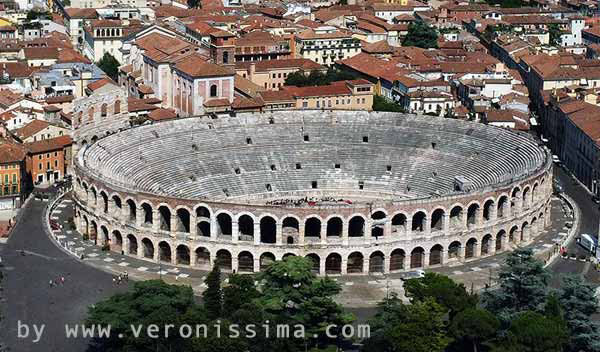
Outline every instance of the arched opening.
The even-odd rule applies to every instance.
[[[369,260],[369,273],[384,273],[385,262],[384,258],[384,254],[380,251],[375,251],[370,255]]]
[[[254,220],[249,215],[245,214],[240,216],[238,220],[239,238],[240,241],[253,241],[254,237]]]
[[[327,274],[341,274],[341,264],[342,260],[340,255],[336,253],[331,253],[326,257],[325,266],[325,270]]]
[[[425,223],[426,215],[423,211],[419,211],[413,215],[412,222],[412,231],[415,232],[423,232],[425,229]]]
[[[190,251],[188,247],[184,245],[179,245],[176,249],[176,263],[179,264],[186,265],[190,265]]]
[[[313,217],[306,219],[305,228],[305,240],[312,241],[320,240],[321,230],[321,222],[318,218],[314,217]]]
[[[104,103],[102,104],[101,105],[101,117],[106,117],[107,115],[107,105],[108,104]]]
[[[538,184],[536,182],[533,187],[531,193],[531,203],[534,203],[536,201],[537,193]]]
[[[478,204],[474,203],[468,207],[467,214],[467,224],[469,228],[474,228],[477,224],[477,215],[479,211],[480,208]]]
[[[298,237],[299,233],[299,221],[295,218],[291,217],[287,217],[283,219],[282,226],[283,237],[286,244],[292,244],[297,242],[293,239]]]
[[[497,211],[497,216],[498,218],[502,218],[506,216],[509,216],[508,211],[508,198],[507,196],[503,196],[498,200]]]
[[[230,252],[224,249],[222,249],[216,252],[216,259],[217,263],[221,269],[226,270],[231,270],[232,268],[232,257]]]
[[[207,207],[200,206],[196,208],[196,214],[197,220],[205,220],[210,221],[210,212]]]
[[[88,109],[88,116],[90,121],[92,121],[94,118],[94,108],[93,106]],[[94,140],[93,142],[95,142]]]
[[[411,262],[410,260],[411,269],[414,268],[419,268],[423,267],[424,259],[424,249],[420,247],[416,247],[411,253]]]
[[[93,207],[97,207],[97,193],[95,188],[91,188],[92,199],[92,203]]]
[[[114,251],[118,253],[121,253],[123,249],[123,241],[121,233],[117,230],[114,230],[112,234],[113,241],[111,241],[110,248],[113,252]]]
[[[513,226],[509,232],[509,237],[508,241],[511,243],[516,243],[519,238],[519,234],[518,233],[519,229],[517,225]]]
[[[229,60],[229,53],[228,51],[224,51],[223,54],[223,64],[228,64]]]
[[[210,253],[206,248],[202,247],[199,247],[195,250],[196,254],[196,265],[201,268],[210,268],[211,264],[210,263]]]
[[[521,190],[519,187],[515,187],[512,192],[511,195],[511,208],[514,209],[518,203],[519,200],[521,195]]]
[[[267,269],[271,264],[275,262],[275,257],[272,253],[268,252],[264,253],[260,256],[260,270],[263,271]]]
[[[483,215],[483,217],[485,221],[489,221],[492,220],[492,215],[494,207],[494,201],[490,199],[491,200],[487,200],[484,204]]]
[[[486,255],[491,254],[492,244],[492,236],[491,234],[487,234],[482,238],[481,255]]]
[[[382,211],[376,211],[378,212],[374,212],[371,216],[372,221],[371,230],[371,236],[376,238],[384,236],[385,222],[386,224],[387,215]]]
[[[218,93],[218,89],[216,84],[214,84],[210,86],[210,97],[217,97]]]
[[[343,224],[342,219],[338,217],[332,217],[334,218],[330,218],[327,222],[327,234],[326,232],[327,237],[340,237],[342,236]]]
[[[97,226],[96,222],[92,220],[91,223],[89,236],[89,240],[95,243],[96,243],[97,239]]]
[[[200,220],[202,221],[198,222],[196,226],[197,230],[197,236],[209,238],[210,236],[210,226],[211,226],[210,222],[205,220]]]
[[[106,244],[110,244],[110,241],[108,229],[104,226],[101,226],[101,235],[102,235],[101,239],[101,243],[102,245]]]
[[[165,262],[167,263],[171,263],[171,250],[170,246],[167,242],[163,241],[159,242],[159,261]]]
[[[443,230],[443,226],[444,210],[442,209],[437,209],[432,213],[431,218],[431,230],[434,231],[441,231]]]
[[[320,272],[320,257],[316,254],[313,253],[306,255],[306,258],[310,260],[312,263],[312,267],[311,271],[316,274],[319,274]]]
[[[459,259],[460,257],[461,243],[457,241],[455,241],[451,243],[448,248],[448,259]]]
[[[465,257],[466,259],[474,257],[476,253],[477,239],[473,238],[472,238],[467,241],[465,251]]]
[[[432,247],[430,251],[429,265],[439,265],[443,264],[442,260],[443,248],[440,244],[437,244]]]
[[[114,104],[114,114],[116,114],[120,113],[121,108],[121,104],[120,100],[116,100]]]
[[[504,230],[500,230],[497,235],[496,238],[495,248],[497,253],[498,252],[504,250],[503,246],[505,235],[506,237],[506,233]]]
[[[108,198],[107,194],[103,191],[100,193],[102,200],[102,210],[104,213],[108,213]]]
[[[87,235],[88,240],[90,235],[89,225],[89,221],[85,215],[82,220],[82,234],[84,238],[84,240]]]
[[[177,222],[176,231],[178,232],[182,232],[189,233],[190,231],[190,213],[187,209],[183,208],[179,208],[176,212],[177,218]]]
[[[526,209],[529,207],[530,203],[530,188],[528,187],[526,187],[523,192],[522,200],[523,204],[523,208]]]
[[[276,228],[277,228],[275,219],[266,215],[265,217],[261,218],[260,223],[260,229],[261,243],[266,243],[271,244],[276,243]]]
[[[160,220],[159,225],[159,229],[162,230],[167,231],[171,231],[171,212],[169,208],[165,206],[160,206],[158,209]]]
[[[292,236],[287,236],[286,240],[286,244],[294,244],[294,237]]]
[[[250,252],[246,251],[244,251],[238,254],[238,271],[241,272],[253,272],[254,270],[254,261],[253,256]]]
[[[141,209],[142,207],[142,210],[144,218],[144,226],[152,226],[153,222],[153,213],[152,209],[150,205],[146,203],[143,203]]]
[[[143,253],[144,258],[154,259],[154,246],[152,242],[152,241],[147,238],[142,239]]]
[[[529,236],[530,226],[528,222],[524,222],[522,225],[520,235],[520,240],[521,242],[525,241],[526,236]]]
[[[390,256],[390,271],[392,272],[405,269],[404,268],[405,252],[401,249],[397,249],[393,250]]]
[[[122,203],[120,197],[119,198],[116,194],[112,197],[112,201],[114,206],[114,214],[115,216],[119,216],[121,214],[122,210]]]
[[[363,271],[363,265],[364,259],[362,253],[358,252],[353,252],[348,256],[347,267],[347,272],[348,274],[357,273],[362,273]]]
[[[349,223],[348,228],[349,237],[360,237],[364,236],[365,230],[365,221],[363,217],[359,216],[355,216],[350,219]]]
[[[283,255],[282,258],[284,261],[287,258],[291,257],[295,257],[295,254],[291,253],[287,253]]]
[[[129,243],[129,247],[127,252],[130,256],[131,255],[137,256],[138,250],[138,245],[137,240],[135,236],[131,234],[130,233],[127,237]]]
[[[462,228],[464,219],[463,218],[464,214],[462,206],[456,206],[452,207],[450,214],[450,224],[449,224],[451,228]]]
[[[135,204],[133,200],[129,199],[126,201],[128,212],[128,218],[127,216],[128,221],[135,223],[137,218],[137,209]]]
[[[392,225],[391,223],[393,233],[404,233],[406,232],[406,228],[407,218],[405,214],[400,213],[395,215],[392,218]]]
[[[221,213],[217,215],[217,234],[220,236],[231,236],[232,232],[232,220],[231,216],[225,213]]]

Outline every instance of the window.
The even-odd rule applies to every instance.
[[[42,154],[38,155],[38,159],[41,160],[42,159],[42,155],[40,155]]]
[[[308,102],[304,101],[302,104],[303,109],[304,108],[307,108],[308,106]]]
[[[271,171],[276,171],[276,165],[273,164],[271,165],[270,166]]]
[[[316,105],[317,108],[320,107],[320,101],[318,101],[317,100]]]
[[[360,190],[363,190],[364,188],[364,181],[359,181],[358,184]]]
[[[431,144],[432,149],[435,149],[436,148],[436,144],[437,143],[433,142]]]
[[[241,174],[241,170],[239,168],[235,168],[234,170],[235,174]]]
[[[307,142],[309,141],[309,135],[305,134],[303,137],[304,141]]]
[[[390,172],[392,171],[392,166],[391,165],[387,165],[386,168],[387,171]]]
[[[58,156],[58,152],[56,150],[54,153],[55,158],[56,157]]]
[[[38,168],[40,170],[44,169],[43,168],[42,163],[39,163]]]
[[[281,73],[278,73],[277,77],[278,75],[278,78],[280,78],[282,77]]]
[[[47,169],[49,170],[51,167],[51,165],[49,161],[47,163]]]
[[[58,168],[58,160],[54,160],[54,164],[55,168]]]
[[[369,139],[368,141],[368,136],[363,136],[362,140],[364,143],[368,143]]]
[[[266,190],[270,192],[271,190],[272,192],[272,188],[270,184],[266,184]]]
[[[311,187],[314,189],[318,188],[317,187],[317,181],[312,181],[311,183]]]
[[[217,95],[217,86],[218,85],[214,84],[212,86],[211,84],[210,91],[210,97],[217,97],[218,93]]]
[[[46,158],[50,158],[50,153],[47,153],[46,156]]]
[[[298,169],[302,169],[301,164],[300,163],[296,163],[295,168]]]
[[[228,63],[229,59],[229,54],[226,50],[224,53],[223,51],[223,63],[226,64]]]
[[[341,167],[341,166],[339,163],[334,165],[335,169],[340,169]]]
[[[252,144],[252,140],[249,136],[246,140],[247,144],[250,145]]]

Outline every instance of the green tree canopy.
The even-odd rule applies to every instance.
[[[437,41],[438,37],[438,33],[436,29],[421,21],[416,21],[409,24],[409,25],[407,34],[402,44],[404,46],[413,46],[426,49],[431,48],[437,48],[438,46]]]
[[[113,55],[107,52],[103,56],[96,64],[99,68],[103,71],[112,79],[116,82],[118,79],[118,69],[120,64]]]
[[[563,312],[564,319],[570,334],[569,349],[572,351],[580,351],[593,352],[600,351],[600,328],[597,322],[592,320],[591,316],[597,313],[598,301],[594,294],[595,291],[593,286],[583,280],[579,275],[574,276],[564,276],[561,288],[558,291],[557,297]]]
[[[220,317],[222,312],[223,298],[223,293],[221,289],[221,273],[219,265],[215,264],[210,272],[205,279],[205,283],[207,286],[206,290],[202,294],[205,310],[207,311],[209,318],[216,319]]]
[[[286,78],[285,85],[292,86],[297,86],[301,87],[306,86],[318,86],[330,84],[331,82],[356,79],[357,75],[351,72],[334,68],[329,68],[325,73],[316,70],[312,71],[307,75],[303,72],[299,71],[289,74]]]
[[[568,336],[565,326],[554,319],[550,319],[539,313],[530,311],[526,311],[517,314],[511,324],[507,334],[499,342],[493,351],[502,352],[562,352],[568,340]]]
[[[394,102],[388,100],[382,96],[378,95],[374,95],[373,104],[373,110],[375,111],[390,112],[405,112],[403,108],[398,104]]]
[[[449,328],[450,333],[460,345],[459,350],[464,351],[470,350],[474,352],[481,351],[487,343],[495,337],[497,332],[500,327],[500,323],[496,317],[486,310],[474,308],[469,308],[458,313],[453,319]]]

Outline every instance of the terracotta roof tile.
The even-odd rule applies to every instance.
[[[174,109],[168,109],[160,108],[150,112],[148,116],[151,120],[156,121],[164,120],[173,119],[177,118],[177,114]]]
[[[31,122],[20,128],[15,130],[14,133],[17,136],[22,140],[23,140],[32,136],[46,128],[50,125],[47,121],[34,119]]]
[[[62,149],[72,144],[72,140],[70,136],[65,135],[59,137],[37,141],[36,142],[26,143],[24,145],[29,151],[29,153],[34,154],[44,153],[45,152]]]
[[[214,64],[206,61],[204,57],[198,54],[194,54],[180,60],[174,65],[175,69],[193,77],[209,77],[232,76],[236,73],[232,68]]]
[[[22,161],[25,159],[26,154],[26,150],[24,146],[15,143],[6,139],[0,139],[0,163],[12,163]]]

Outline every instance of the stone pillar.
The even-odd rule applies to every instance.
[[[152,226],[152,231],[157,232],[159,231],[160,227],[160,215],[158,211],[159,210],[152,210],[152,217],[153,221]]]
[[[176,215],[174,214],[172,214],[170,218],[170,227],[169,236],[173,238],[176,237],[177,229],[178,219]]]
[[[197,232],[197,217],[193,211],[190,215],[189,224],[190,230],[190,234],[194,239],[198,235]],[[211,226],[212,228],[212,223]]]
[[[153,261],[157,263],[160,261],[160,255],[159,257],[160,251],[160,250],[157,244],[156,245],[153,243],[154,250]]]
[[[232,253],[232,259],[231,257],[232,265],[232,272],[237,272],[239,271],[238,258],[236,255],[235,257]]]
[[[349,241],[349,228],[348,221],[344,220],[343,219],[342,226],[342,241],[344,246],[347,246]]]
[[[139,207],[136,207],[136,215],[135,224],[137,228],[142,228],[144,219],[143,210],[141,206],[137,206]]]
[[[346,275],[347,273],[347,258],[346,256],[342,256],[341,261],[341,273],[342,275]]]
[[[210,220],[210,241],[214,241],[213,242],[217,240],[217,232],[218,234],[217,228],[218,230],[218,225],[216,216],[212,216]],[[233,222],[232,224],[232,242],[233,240]]]
[[[514,232],[513,239],[515,244],[520,244],[521,242],[521,231],[522,230],[518,229]]]
[[[254,273],[260,272],[260,258],[258,258],[254,257],[253,262],[253,272],[256,272]]]
[[[192,267],[196,265],[197,258],[196,251],[195,252],[194,248],[190,248],[190,266],[192,266]]]
[[[363,257],[363,272],[364,274],[368,274],[369,273],[370,263],[370,259],[369,257],[365,257],[364,259]]]
[[[466,243],[460,245],[458,253],[458,258],[456,258],[460,261],[464,261],[466,256]]]
[[[253,237],[254,243],[255,245],[259,245],[261,242],[260,223],[257,221],[255,221],[253,225]]]
[[[383,237],[386,238],[392,235],[392,231],[391,218],[388,218],[388,221],[384,224],[383,231]]]
[[[175,247],[171,247],[171,263],[172,265],[176,265],[177,263],[177,248]]]
[[[283,224],[281,221],[276,223],[276,245],[282,245],[283,243]]]
[[[494,206],[492,206],[490,213],[490,221],[494,221],[497,220],[497,206],[495,203]]]
[[[523,233],[523,242],[528,243],[530,239],[531,233],[531,225],[527,225],[527,227],[526,225],[522,231]]]
[[[144,256],[144,248],[142,243],[141,242],[137,242],[138,247],[137,248],[137,257],[139,258],[143,258]]]
[[[127,235],[122,234],[122,247],[121,249],[124,254],[128,255],[129,253],[130,241]]]
[[[431,233],[431,218],[430,216],[424,218],[424,226],[423,231],[424,235],[429,236]]]
[[[442,226],[444,234],[446,234],[446,235],[450,233],[450,215],[448,214],[444,214],[443,219],[443,226]]]
[[[479,242],[478,242],[474,244],[473,249],[473,257],[480,257],[481,255],[481,251],[480,247],[481,247]]]
[[[403,270],[410,270],[410,254],[405,253],[405,257],[403,259]]]
[[[422,263],[422,267],[424,268],[428,268],[430,265],[430,257],[431,253],[429,252],[424,252],[423,254]]]
[[[507,233],[505,233],[505,234],[501,240],[501,250],[503,251],[507,249],[508,243],[508,238],[509,234]]]
[[[546,207],[546,209],[544,215],[545,227],[550,226],[551,224],[551,202],[549,202]]]
[[[327,224],[326,222],[322,222],[321,224],[320,233],[320,241],[322,244],[326,244],[327,242]]]
[[[372,223],[370,219],[366,219],[364,223],[364,233],[365,243],[371,243],[372,233],[371,229]]]
[[[239,240],[239,230],[238,223],[236,222],[232,222],[231,231],[232,241],[233,243],[237,243]],[[211,238],[212,240],[212,235]]]
[[[299,226],[298,241],[300,245],[303,245],[305,241],[304,242],[305,232],[305,225],[302,221],[301,223],[300,221]]]
[[[407,217],[405,227],[406,227],[406,231],[405,231],[407,239],[408,237],[409,239],[412,235],[412,217]]]
[[[441,252],[441,265],[446,265],[448,261],[448,251],[446,246]]]
[[[386,274],[390,273],[390,264],[391,256],[384,256],[383,269],[384,274]]]
[[[496,241],[493,237],[491,241],[490,239],[490,244],[488,248],[488,255],[494,255],[496,252]]]
[[[512,216],[511,211],[510,205],[510,201],[506,201],[504,205],[503,206],[503,210],[504,218],[507,218]]]
[[[482,207],[480,207],[476,210],[475,221],[475,227],[481,227],[483,223],[483,211]]]
[[[319,274],[321,275],[325,275],[326,269],[325,262],[326,258],[322,257],[320,257],[319,268]]]

